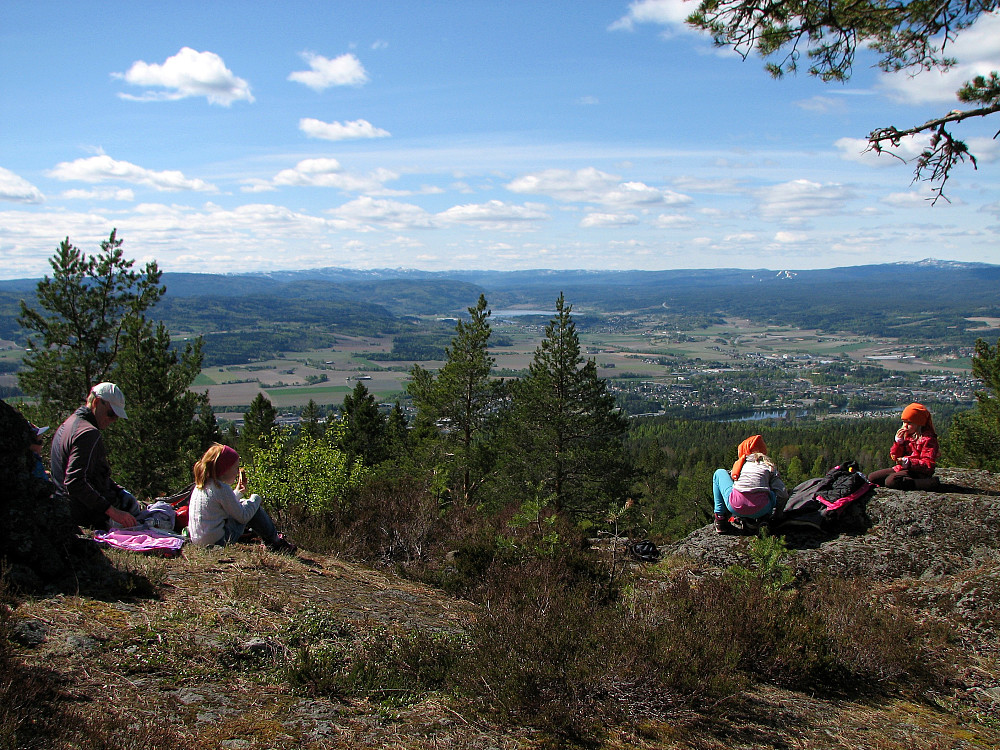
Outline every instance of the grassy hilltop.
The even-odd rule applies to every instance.
[[[181,558],[164,560],[111,551],[106,555],[131,584],[133,592],[73,593],[22,600],[3,619],[0,733],[4,747],[213,748],[563,748],[984,748],[1000,743],[1000,650],[997,646],[997,475],[946,469],[941,493],[879,492],[867,507],[873,525],[862,533],[787,538],[788,553],[773,541],[719,536],[702,529],[669,549],[659,564],[637,563],[619,545],[565,541],[560,554],[542,553],[531,527],[505,527],[516,554],[477,569],[474,544],[454,551],[450,535],[426,530],[413,511],[380,496],[384,509],[337,538],[293,528],[312,543],[296,558],[279,557],[253,545],[206,551],[187,548]],[[456,596],[416,579],[462,582],[464,595]]]

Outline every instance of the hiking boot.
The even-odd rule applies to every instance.
[[[283,535],[278,534],[274,541],[269,543],[266,545],[269,550],[277,554],[282,554],[292,556],[297,552],[297,546],[285,539]]]
[[[735,534],[739,531],[733,525],[730,518],[724,514],[716,513],[714,516],[714,529],[717,534],[721,534],[728,535]]]

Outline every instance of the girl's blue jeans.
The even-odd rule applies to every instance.
[[[245,525],[232,518],[226,518],[224,535],[218,544],[225,545],[237,542],[248,528],[258,534],[265,543],[271,543],[275,541],[278,533],[272,520],[261,505]]]
[[[728,502],[733,489],[733,481],[729,470],[723,469],[718,469],[713,476],[714,513],[719,514],[735,514]],[[767,507],[751,516],[741,516],[749,518],[759,518],[770,514],[776,506],[776,497],[773,490],[770,494],[770,502]]]

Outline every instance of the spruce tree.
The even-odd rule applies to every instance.
[[[623,448],[627,427],[625,419],[616,408],[606,382],[598,377],[595,360],[583,358],[570,307],[561,293],[556,303],[556,315],[545,329],[545,337],[536,351],[527,376],[513,385],[508,456],[512,476],[519,480],[523,499],[549,499],[557,511],[564,511],[580,518],[604,519],[616,503],[624,501],[632,474]]]
[[[245,460],[249,461],[255,452],[271,445],[277,430],[277,411],[266,396],[262,393],[258,393],[249,406],[248,410],[244,415],[244,426],[240,433],[240,452],[247,454]]]
[[[339,448],[346,453],[351,461],[359,460],[367,466],[374,466],[385,460],[388,456],[386,416],[379,410],[377,401],[362,382],[358,382],[353,391],[345,396],[342,407],[344,427],[339,436]]]
[[[437,435],[440,449],[435,454],[455,477],[456,491],[466,502],[470,501],[489,474],[495,451],[491,443],[494,433],[493,426],[502,392],[503,384],[489,379],[494,360],[489,354],[488,343],[492,330],[488,320],[491,314],[485,295],[480,295],[476,305],[468,308],[469,321],[459,321],[450,347],[446,347],[446,361],[436,377],[415,365],[408,389],[418,410],[418,426],[434,424],[439,428]]]
[[[318,406],[314,400],[310,399],[307,404],[303,409],[300,416],[300,434],[315,439],[321,438],[324,432],[324,428],[320,423],[321,414]]]
[[[128,419],[119,421],[105,436],[116,479],[133,492],[150,498],[174,492],[190,482],[192,466],[203,451],[198,420],[202,408],[208,405],[207,396],[188,390],[201,370],[201,339],[189,344],[180,352],[172,348],[169,334],[162,322],[155,325],[142,318],[130,317],[124,326],[117,358],[110,376],[122,389],[126,396]]]
[[[213,443],[223,443],[224,439],[212,406],[208,400],[207,394],[200,408],[198,418],[195,425],[195,433],[200,457]]]

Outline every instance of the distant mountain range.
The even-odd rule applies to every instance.
[[[978,332],[970,317],[1000,317],[1000,265],[927,259],[918,262],[867,265],[815,270],[688,269],[656,271],[533,270],[529,271],[457,271],[437,272],[408,269],[356,270],[336,267],[305,270],[223,275],[164,272],[167,295],[153,313],[174,328],[199,330],[213,314],[250,327],[266,322],[289,325],[305,321],[314,327],[329,318],[360,331],[366,319],[377,322],[379,332],[390,332],[390,320],[414,316],[463,314],[483,293],[494,311],[514,307],[550,310],[561,292],[578,315],[623,313],[708,318],[731,315],[782,324],[915,340],[973,342]],[[32,305],[36,279],[0,281],[0,338],[16,337],[18,302],[23,296]]]

